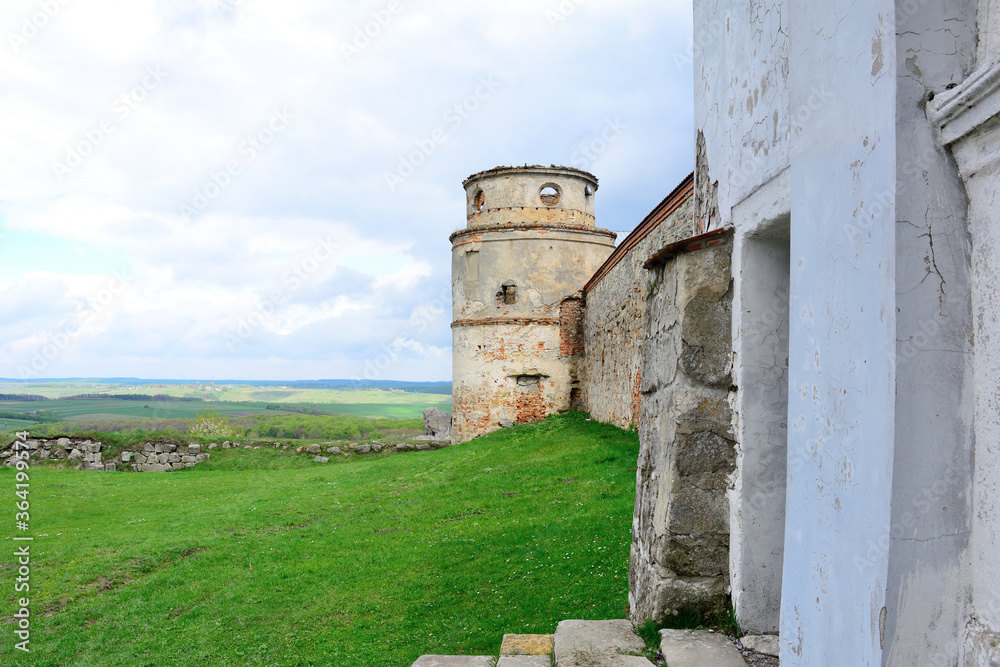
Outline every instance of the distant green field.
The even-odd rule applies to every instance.
[[[171,402],[155,401],[147,403],[109,399],[60,399],[41,402],[0,401],[0,409],[25,412],[25,411],[42,409],[53,412],[68,421],[76,421],[98,419],[144,418],[157,419],[182,418],[193,418],[198,412],[210,407],[220,412],[236,416],[265,412],[266,403],[240,404],[221,402],[204,403],[198,402]]]
[[[450,395],[394,391],[364,390],[351,391],[324,389],[282,389],[243,387],[231,387],[219,394],[217,399],[227,401],[265,401],[275,403],[316,404],[334,405],[355,404],[411,406],[419,404],[422,408],[433,405],[439,407],[450,406]]]
[[[37,425],[35,422],[11,419],[0,418],[0,431],[21,430],[21,429],[28,430]]]
[[[452,397],[448,394],[424,393],[394,389],[337,389],[276,386],[229,385],[197,382],[186,383],[118,384],[96,381],[0,383],[0,394],[31,395],[45,396],[51,400],[35,401],[0,401],[0,411],[25,412],[42,410],[56,414],[64,421],[73,422],[192,419],[199,413],[209,408],[234,418],[260,414],[281,414],[280,410],[267,410],[268,405],[298,406],[335,414],[373,418],[408,419],[420,417],[424,409],[433,406],[450,413]],[[100,398],[69,399],[65,397],[90,394],[131,395],[167,395],[176,397],[202,399],[195,401],[127,400]],[[31,429],[33,424],[28,421],[0,418],[0,433],[19,428]]]
[[[238,403],[229,401],[195,402],[151,401],[147,403],[109,399],[58,399],[41,402],[0,401],[0,410],[23,412],[43,409],[54,413],[67,422],[84,421],[134,419],[192,419],[200,412],[208,408],[233,417],[246,416],[256,414],[279,414],[276,410],[266,410],[267,406],[278,402],[251,401]],[[426,407],[435,406],[447,411],[452,407],[450,397],[445,395],[406,393],[407,401],[379,402],[370,400],[379,396],[365,396],[370,402],[329,402],[305,404],[306,406],[327,412],[361,417],[405,419],[419,417]],[[7,431],[18,428],[35,426],[32,422],[9,419],[0,419],[0,431]],[[356,392],[363,395],[369,392]],[[376,394],[387,392],[370,392]]]

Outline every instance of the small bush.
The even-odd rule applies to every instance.
[[[232,438],[241,437],[245,430],[238,427],[232,423],[229,417],[210,408],[207,408],[197,414],[193,420],[189,429],[189,433],[196,436],[219,438]]]

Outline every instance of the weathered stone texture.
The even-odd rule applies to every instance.
[[[645,649],[645,642],[634,634],[631,624],[624,620],[587,621],[581,620],[566,620],[558,623],[554,637],[554,663],[560,667],[595,667],[599,666],[618,667],[652,667],[652,663],[641,656]]]
[[[641,389],[640,446],[630,574],[630,615],[632,622],[661,621],[682,608],[697,612],[709,611],[724,602],[728,580],[729,509],[726,492],[735,463],[735,445],[728,397],[731,365],[731,240],[673,256],[657,269],[647,303]]]
[[[680,188],[665,199],[618,248],[603,269],[607,273],[597,276],[587,285],[584,324],[585,353],[582,363],[582,403],[595,419],[624,428],[639,424],[641,418],[640,401],[643,349],[648,342],[658,346],[660,340],[646,341],[646,300],[653,288],[649,273],[642,265],[658,248],[691,236],[693,221],[693,200],[689,188],[682,183]]]
[[[450,415],[435,407],[431,407],[424,410],[423,414],[424,426],[426,435],[442,439],[447,439],[451,438],[452,419]]]
[[[734,644],[723,633],[714,633],[708,630],[668,630],[661,630],[661,652],[664,658],[671,667],[697,667],[703,665],[712,665],[712,667],[743,667],[747,664]]]

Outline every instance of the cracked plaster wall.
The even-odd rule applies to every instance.
[[[789,146],[788,33],[787,3],[782,0],[697,0],[694,5],[694,61],[696,130],[704,136],[704,152],[700,146],[694,186],[699,195],[695,216],[703,231],[731,225],[731,207],[787,167]]]
[[[938,94],[928,105],[928,116],[937,128],[939,142],[951,151],[961,172],[969,202],[968,224],[971,241],[971,273],[972,333],[974,344],[974,375],[972,384],[975,443],[973,482],[971,492],[971,603],[966,626],[960,640],[965,653],[962,664],[968,667],[982,667],[1000,664],[1000,495],[1000,356],[997,341],[1000,337],[1000,287],[996,278],[1000,273],[1000,102],[1000,64],[998,60],[1000,41],[1000,2],[992,0],[980,4],[978,19],[979,38],[976,67],[962,82]]]
[[[831,655],[844,665],[874,665],[882,662],[889,554],[878,550],[860,567],[857,560],[888,538],[891,506],[895,397],[895,315],[896,57],[894,29],[895,5],[891,0],[813,2],[788,0],[790,108],[811,110],[795,117],[790,147],[791,187],[788,461],[780,641],[783,666],[825,665]]]
[[[977,32],[975,0],[957,0],[946,3],[898,3],[896,18],[897,79],[896,86],[897,175],[896,194],[896,394],[895,443],[884,665],[955,665],[961,659],[959,642],[971,595],[969,575],[971,522],[970,489],[973,468],[971,303],[970,246],[966,221],[967,201],[958,170],[948,153],[939,146],[924,109],[928,98],[962,81],[974,65]]]

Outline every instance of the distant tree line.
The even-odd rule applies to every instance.
[[[245,385],[259,387],[286,387],[290,389],[376,390],[394,390],[408,392],[448,395],[452,393],[451,381],[431,382],[418,382],[379,380],[301,380],[284,382],[276,381],[247,381],[241,382],[233,381],[222,384]]]
[[[54,413],[47,411],[39,411],[32,413],[24,413],[12,411],[0,411],[0,418],[16,420],[29,421],[39,423],[53,423],[60,422],[61,418]]]
[[[353,440],[383,437],[387,431],[403,428],[418,429],[422,427],[422,419],[397,420],[381,418],[373,419],[349,416],[309,415],[288,414],[286,415],[256,415],[249,418],[255,421],[247,430],[247,436],[255,438],[305,439],[326,440]]]
[[[132,394],[114,395],[102,393],[96,394],[81,394],[66,397],[66,400],[97,399],[108,399],[128,401],[140,401],[144,402],[155,401],[169,402],[173,401],[186,402],[203,402],[204,399],[197,397],[180,397],[163,394],[150,395],[146,394]]]
[[[266,410],[282,411],[285,412],[319,416],[328,415],[332,415],[332,413],[315,408],[305,407],[296,405],[278,404],[266,404]]]
[[[0,394],[0,401],[20,401],[24,402],[35,401],[44,401],[49,400],[47,397],[39,395],[25,394]]]

